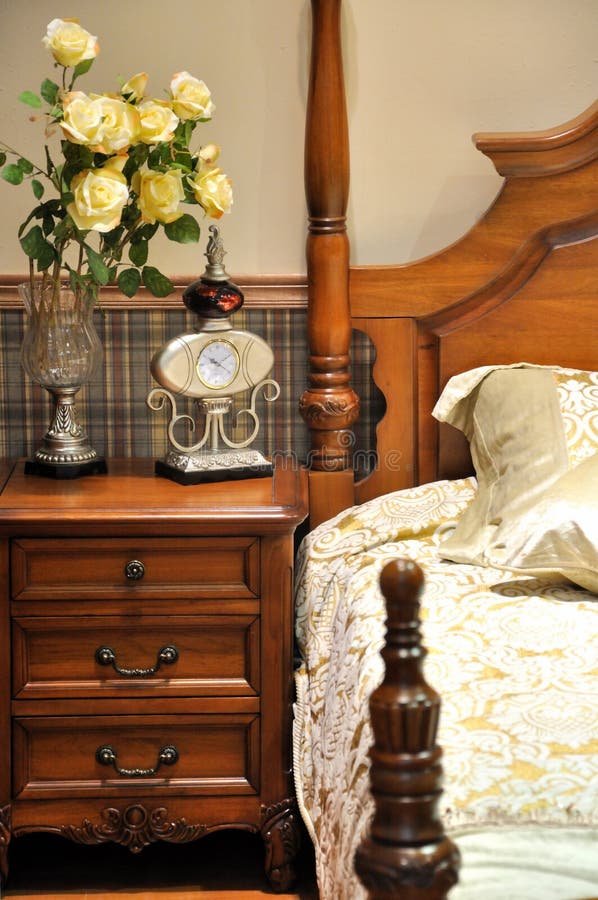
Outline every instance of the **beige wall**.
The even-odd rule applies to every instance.
[[[118,90],[118,79],[144,70],[150,74],[149,90],[162,97],[173,73],[184,69],[207,82],[217,108],[213,120],[195,131],[199,144],[215,141],[222,146],[221,166],[233,179],[235,199],[232,213],[222,220],[222,233],[228,250],[227,267],[232,273],[296,273],[304,271],[305,204],[302,173],[305,96],[307,76],[309,6],[301,0],[76,0],[0,0],[0,137],[18,147],[29,146],[36,159],[43,161],[41,127],[27,122],[28,109],[15,99],[25,87],[37,90],[43,78],[54,75],[51,56],[40,43],[48,22],[55,17],[78,17],[82,26],[99,37],[101,51],[90,72],[76,83],[83,90]],[[16,226],[33,205],[28,191],[1,183],[0,205],[10,204],[10,215],[0,216],[0,272],[26,271],[26,263],[15,238]],[[202,229],[201,248],[177,245],[164,238],[159,245],[152,241],[152,261],[171,274],[195,274],[203,270],[207,228]]]
[[[476,131],[535,130],[559,125],[586,109],[598,96],[598,0],[347,0],[345,14],[348,99],[352,154],[352,186],[349,215],[354,261],[361,264],[399,262],[422,257],[453,242],[471,226],[492,201],[502,183],[489,160],[477,151],[469,138]]]
[[[598,0],[344,0],[344,31],[352,157],[352,184],[349,218],[354,263],[399,262],[430,253],[461,235],[490,203],[500,184],[491,164],[473,148],[469,137],[474,130],[522,130],[552,127],[580,112],[598,96]],[[84,90],[109,90],[117,87],[117,77],[148,70],[155,94],[167,86],[173,72],[184,68],[204,79],[211,88],[217,108],[213,122],[201,130],[201,143],[213,140],[223,144],[222,166],[234,180],[234,212],[222,221],[229,270],[237,274],[304,272],[305,204],[303,190],[303,130],[306,89],[309,18],[309,0],[176,0],[169,5],[162,0],[60,0],[0,0],[0,137],[41,160],[41,127],[27,121],[28,111],[15,97],[26,87],[37,89],[42,79],[52,73],[49,55],[40,44],[48,21],[55,16],[75,16],[100,39],[102,51],[90,73],[79,83]],[[32,206],[32,194],[0,182],[0,273],[24,272],[27,265],[16,240],[16,227]],[[204,230],[200,249],[163,242],[152,248],[152,261],[171,274],[194,274],[203,268]]]

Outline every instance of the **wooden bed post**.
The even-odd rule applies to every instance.
[[[426,683],[422,671],[422,663],[426,652],[421,642],[418,598],[423,585],[423,572],[414,562],[400,559],[387,564],[382,571],[380,583],[387,605],[387,641],[382,653],[386,667],[384,682],[371,694],[370,709],[374,745],[371,751],[371,789],[375,804],[375,812],[369,834],[358,849],[355,859],[355,868],[358,876],[370,893],[370,900],[443,900],[458,880],[459,851],[445,835],[436,809],[441,790],[441,751],[436,742],[440,703],[439,695]]]
[[[311,449],[308,463],[313,475],[310,508],[312,526],[318,519],[317,472],[326,472],[326,518],[331,515],[330,492],[338,493],[338,510],[353,503],[353,472],[351,467],[353,439],[351,428],[359,413],[359,401],[349,382],[349,356],[351,333],[349,298],[349,243],[346,231],[346,212],[349,184],[349,147],[340,28],[341,0],[312,0],[312,50],[305,139],[305,181],[309,220],[307,244],[309,372],[307,389],[300,399],[300,411],[311,431]],[[335,480],[330,473],[338,473]]]

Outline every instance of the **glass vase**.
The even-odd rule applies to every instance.
[[[91,445],[86,432],[79,421],[75,398],[82,385],[86,384],[97,370],[103,355],[103,349],[93,322],[93,299],[76,293],[66,286],[49,281],[38,281],[33,286],[26,282],[18,287],[27,315],[26,329],[21,349],[22,365],[28,375],[50,393],[53,403],[53,419],[40,446],[26,463],[25,472],[57,478],[74,478],[82,475],[106,472],[106,462]]]

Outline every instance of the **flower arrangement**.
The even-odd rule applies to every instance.
[[[213,143],[194,151],[190,147],[196,125],[210,120],[215,108],[207,85],[187,72],[179,72],[172,77],[167,99],[155,99],[146,94],[148,75],[140,72],[121,86],[119,93],[91,94],[73,88],[78,78],[88,72],[99,51],[98,39],[81,27],[76,19],[53,19],[42,42],[51,51],[57,68],[62,69],[61,83],[45,78],[39,94],[26,90],[18,98],[34,110],[48,109],[32,118],[45,120],[44,163],[34,163],[0,141],[0,175],[13,186],[28,182],[37,203],[18,230],[21,247],[29,259],[31,289],[41,272],[42,289],[67,279],[76,295],[97,298],[101,287],[114,282],[126,296],[133,297],[142,283],[154,296],[163,297],[174,291],[171,281],[156,268],[147,264],[149,242],[160,227],[171,240],[181,243],[198,242],[201,230],[195,217],[185,210],[185,205],[198,206],[208,217],[219,219],[232,205],[232,184],[216,163],[221,149]],[[55,161],[56,153],[48,144],[55,134],[60,138],[61,161]],[[47,200],[46,188],[52,188],[52,196]]]

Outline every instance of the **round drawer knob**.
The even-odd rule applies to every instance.
[[[131,560],[126,564],[124,569],[126,578],[131,581],[137,581],[144,577],[145,571],[144,564],[138,560]]]

